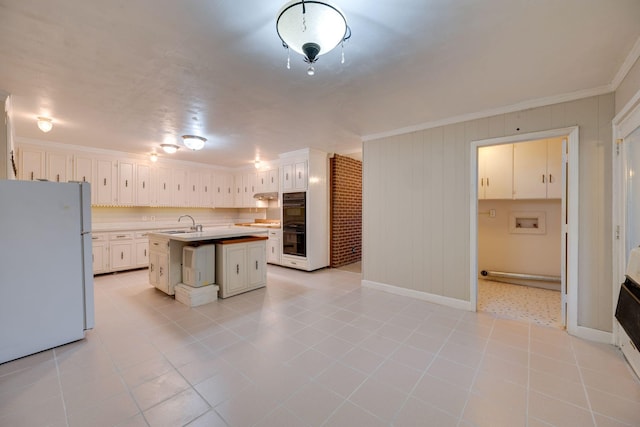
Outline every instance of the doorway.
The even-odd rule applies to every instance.
[[[471,250],[470,275],[471,279],[470,290],[472,306],[479,310],[479,285],[484,283],[481,274],[483,268],[479,261],[485,262],[479,251],[480,246],[487,242],[480,242],[484,217],[493,219],[501,215],[502,225],[510,230],[504,230],[503,238],[516,237],[520,234],[529,235],[541,235],[541,229],[546,234],[547,212],[559,212],[560,219],[556,218],[554,247],[559,260],[559,287],[558,303],[560,311],[559,325],[566,325],[570,332],[577,328],[576,298],[577,294],[577,272],[578,188],[578,127],[567,128],[507,137],[475,141],[471,145],[471,220],[470,234]],[[568,153],[564,158],[563,177],[559,197],[560,203],[540,199],[535,203],[513,200],[513,194],[493,195],[489,197],[482,194],[483,188],[487,184],[484,180],[482,159],[478,154],[481,147],[494,147],[498,149],[525,143],[551,139],[565,140]],[[483,199],[505,199],[502,204],[491,207]],[[532,277],[524,277],[520,284],[531,284],[539,280],[526,282]],[[552,278],[556,274],[537,274],[545,279]],[[542,257],[532,258],[524,262],[536,262]],[[539,180],[549,180],[548,175]],[[520,207],[515,203],[524,203]],[[508,281],[515,280],[509,276]],[[522,273],[516,271],[506,273]],[[502,271],[492,271],[497,274]]]
[[[566,151],[566,136],[554,138],[478,147],[478,261],[479,269],[477,310],[490,313],[499,317],[530,322],[546,327],[563,328],[565,324],[561,306],[562,270],[564,243],[562,239],[563,196],[566,180],[563,165],[563,155]]]

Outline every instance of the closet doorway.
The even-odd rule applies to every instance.
[[[577,227],[577,167],[567,167],[577,165],[578,128],[570,128],[472,142],[472,189],[473,194],[471,218],[471,301],[477,310],[490,312],[499,317],[528,321],[547,326],[561,328],[570,326],[574,311],[566,305],[577,292],[577,288],[572,286],[577,268],[577,234],[572,238],[570,230]]]

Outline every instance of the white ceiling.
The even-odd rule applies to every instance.
[[[0,89],[12,94],[15,136],[138,153],[150,153],[164,141],[185,134],[201,134],[209,140],[205,149],[194,153],[182,147],[174,158],[232,167],[249,165],[256,156],[268,161],[276,159],[278,153],[309,147],[345,154],[360,151],[362,137],[537,99],[610,85],[640,35],[640,0],[396,0],[392,1],[336,0],[346,16],[354,36],[345,45],[346,64],[340,65],[340,48],[319,58],[313,78],[306,75],[303,58],[292,53],[290,70],[286,69],[287,55],[275,31],[275,16],[285,0],[0,0]],[[52,116],[55,126],[47,135],[36,129],[35,117],[41,115]]]

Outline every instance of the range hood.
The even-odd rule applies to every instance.
[[[263,193],[258,193],[254,194],[254,198],[260,200],[277,200],[278,198],[278,192],[267,192]]]

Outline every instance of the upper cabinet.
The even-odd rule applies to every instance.
[[[146,164],[139,163],[136,168],[135,191],[136,206],[151,206],[153,202],[151,190],[151,167]]]
[[[130,160],[122,160],[118,162],[118,177],[117,200],[117,204],[120,205],[130,206],[136,204],[134,183],[135,173],[135,163]]]
[[[281,168],[282,172],[281,176],[282,182],[282,189],[284,192],[291,191],[303,191],[307,189],[307,180],[308,172],[306,160],[298,160],[300,161],[284,162]]]
[[[513,144],[500,145],[481,147],[478,150],[478,199],[513,199]]]
[[[45,179],[45,152],[39,149],[28,147],[21,147],[19,151],[19,166],[18,175],[21,180],[32,180]]]
[[[518,143],[514,145],[514,199],[550,199],[562,197],[562,138],[556,138]]]
[[[115,194],[117,193],[113,183],[114,181],[115,169],[117,169],[117,162],[106,159],[98,159],[96,162],[96,175],[97,181],[95,186],[91,190],[96,192],[96,205],[108,206],[115,205],[117,202]]]

